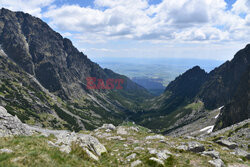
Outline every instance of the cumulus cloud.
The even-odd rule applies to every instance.
[[[249,26],[250,26],[250,15],[249,13],[246,17],[246,25]]]
[[[165,41],[172,40],[201,41],[213,41],[233,39],[236,32],[239,37],[239,30],[245,28],[244,26],[248,25],[248,21],[241,18],[238,14],[244,10],[245,13],[248,0],[238,0],[233,6],[232,11],[226,11],[226,4],[224,0],[164,0],[160,3],[156,5],[149,5],[148,0],[95,0],[94,2],[95,8],[83,7],[76,5],[66,5],[59,7],[50,9],[44,16],[50,19],[50,25],[64,31],[76,31],[83,34],[87,37],[92,37],[101,41],[100,39],[112,39],[123,38],[139,40],[150,40],[154,41],[159,40]]]
[[[233,9],[231,10],[239,14],[242,13],[250,13],[250,1],[248,0],[238,0],[233,4]]]
[[[250,0],[237,0],[233,5],[232,10],[226,10],[227,4],[224,0],[163,0],[159,3],[154,5],[150,4],[148,0],[94,0],[94,7],[85,7],[77,5],[69,5],[55,6],[53,3],[54,0],[15,0],[17,1],[2,0],[0,3],[1,6],[14,10],[21,10],[39,17],[43,17],[47,18],[50,25],[57,30],[64,33],[64,36],[69,36],[81,42],[104,42],[108,40],[121,39],[127,39],[156,42],[163,41],[179,41],[183,40],[187,42],[193,42],[198,41],[203,42],[212,41],[225,41],[245,39],[249,38],[249,34],[250,16]],[[48,7],[46,11],[42,12],[43,7]],[[245,17],[240,16],[243,13]]]
[[[1,0],[0,2],[0,6],[6,8],[7,8],[14,11],[23,11],[35,16],[40,17],[42,17],[42,8],[45,7],[46,7],[52,4],[54,0],[14,0],[16,1],[10,0]]]

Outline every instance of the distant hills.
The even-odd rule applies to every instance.
[[[143,77],[133,77],[132,80],[133,81],[138,84],[144,87],[145,88],[151,93],[156,96],[157,96],[163,93],[165,88],[162,84],[162,79],[153,78]]]
[[[94,58],[94,61],[98,63],[102,67],[108,68],[119,73],[127,76],[130,78],[143,78],[162,79],[161,83],[166,86],[178,76],[194,66],[198,65],[202,68],[207,72],[209,72],[223,63],[223,61],[215,60],[198,59],[182,58],[153,58],[155,57],[149,58],[145,58],[131,57],[127,58],[113,57],[106,57],[102,57]]]

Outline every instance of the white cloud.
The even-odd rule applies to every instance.
[[[250,32],[249,28],[250,22],[250,0],[237,0],[233,5],[232,10],[226,10],[227,3],[223,0],[163,0],[158,4],[154,5],[150,5],[147,0],[94,0],[94,7],[84,7],[77,5],[71,5],[55,6],[52,0],[1,0],[0,5],[13,10],[21,10],[39,17],[44,17],[48,19],[51,26],[58,31],[63,32],[63,36],[71,38],[80,43],[84,42],[91,43],[104,42],[110,40],[125,39],[129,39],[141,41],[164,42],[178,42],[182,41],[189,42],[216,42],[220,41],[245,40],[250,39]],[[46,11],[42,13],[42,7],[47,7]],[[243,12],[247,16],[244,18],[240,16]]]
[[[247,15],[245,21],[246,19],[246,25],[249,26],[250,26],[250,14]]]
[[[231,10],[237,13],[237,14],[244,13],[250,13],[250,1],[248,0],[238,0],[233,4],[233,9]]]
[[[237,3],[240,4],[242,0],[238,0],[234,5],[234,12],[226,11],[226,4],[224,0],[164,0],[160,3],[156,5],[149,5],[147,0],[94,0],[95,8],[86,7],[82,7],[78,5],[66,5],[49,9],[44,16],[50,19],[50,25],[59,30],[66,31],[75,31],[84,35],[81,39],[88,38],[84,41],[97,41],[102,42],[106,40],[118,39],[122,38],[140,40],[163,41],[175,40],[198,41],[214,41],[234,39],[235,36],[239,36],[239,31],[243,30],[248,22],[235,13],[237,5]]]
[[[48,6],[52,4],[54,0],[14,0],[1,0],[0,2],[0,6],[6,8],[7,8],[14,11],[23,11],[30,14],[38,17],[42,17],[41,11],[42,13],[42,8]]]

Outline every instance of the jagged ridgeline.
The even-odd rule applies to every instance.
[[[144,113],[138,113],[133,117],[135,121],[145,126],[163,133],[169,133],[177,130],[202,118],[206,118],[206,121],[199,125],[201,130],[202,125],[210,122],[209,126],[215,126],[214,130],[220,129],[234,124],[244,120],[250,118],[250,100],[249,96],[250,86],[249,74],[250,62],[250,43],[245,48],[237,52],[232,60],[225,63],[208,73],[196,66],[182,74],[169,84],[161,96],[148,100],[144,104]],[[221,113],[215,123],[211,113],[220,112],[221,108]],[[198,124],[196,129],[199,129]]]
[[[69,39],[64,38],[58,33],[54,31],[45,23],[41,20],[28,14],[21,12],[15,12],[2,8],[0,11],[0,43],[1,47],[0,56],[0,104],[6,107],[9,113],[13,115],[17,115],[23,122],[61,129],[65,128],[77,131],[81,129],[92,129],[105,123],[111,123],[116,124],[120,123],[127,118],[128,113],[135,111],[143,100],[152,96],[144,88],[136,84],[126,77],[107,69],[103,69],[97,64],[88,59],[87,56],[77,50]],[[86,89],[86,77],[95,77],[105,80],[109,78],[120,79],[124,79],[123,90],[92,90]]]

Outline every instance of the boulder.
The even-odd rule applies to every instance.
[[[246,158],[246,159],[250,160],[250,154],[246,151],[238,148],[236,149],[235,150],[235,155],[241,156]]]
[[[188,146],[184,145],[179,145],[176,149],[180,150],[184,150],[184,151],[188,150]]]
[[[152,140],[157,139],[164,140],[166,138],[164,136],[160,135],[156,135],[152,136],[148,136],[147,135],[146,140]]]
[[[164,166],[164,162],[161,160],[157,158],[153,157],[152,157],[148,159],[150,160],[148,161],[152,161],[157,164],[160,165]]]
[[[220,159],[215,159],[208,161],[208,162],[215,167],[225,167],[225,166],[224,162]]]
[[[127,161],[131,161],[131,160],[136,158],[136,153],[132,153],[132,154],[126,157]]]
[[[101,156],[101,154],[106,153],[107,151],[105,147],[99,142],[99,140],[89,135],[83,134],[78,134],[78,136],[77,134],[78,138],[77,142],[81,145],[80,146],[88,148],[90,150],[96,154],[96,155]]]
[[[125,127],[123,127],[119,126],[117,129],[117,134],[124,135],[128,135],[128,133]]]
[[[0,106],[0,137],[6,137],[16,135],[31,135],[32,133],[32,131],[28,129],[28,126],[22,123],[17,117],[18,116],[13,116],[7,112],[7,111],[4,107]]]
[[[131,163],[131,167],[135,167],[143,163],[141,162],[143,161],[137,160]]]
[[[219,140],[217,140],[216,143],[220,144],[220,145],[228,147],[230,149],[235,149],[238,145],[236,143],[223,139]]]
[[[0,153],[12,153],[14,151],[10,149],[2,148],[4,149],[0,149]]]
[[[99,129],[107,129],[112,130],[112,131],[116,129],[116,127],[112,124],[103,124],[103,126]]]
[[[188,149],[186,150],[191,151],[197,153],[205,151],[204,145],[201,144],[201,143],[194,141],[186,143],[188,144]]]
[[[156,155],[157,158],[163,160],[165,160],[169,158],[170,156],[165,153],[166,152],[160,151],[162,152],[158,152]]]
[[[153,148],[148,148],[149,154],[156,155],[157,158],[161,160],[165,160],[169,158],[170,156],[168,155],[172,155],[170,154],[172,153],[167,150],[157,150]]]
[[[79,146],[83,148],[88,155],[95,160],[98,160],[98,156],[101,156],[102,154],[107,152],[106,148],[94,137],[89,135],[83,134],[77,134],[73,132],[71,133],[68,132],[68,133],[63,132],[57,135],[56,134],[57,140],[55,144],[56,145],[61,149],[59,150],[65,152],[69,153],[71,151],[71,147],[72,143],[78,144]]]
[[[145,150],[145,148],[141,147],[137,146],[139,147],[135,147],[134,150],[136,151],[141,150]]]
[[[128,129],[132,130],[136,132],[139,132],[139,128],[137,127],[133,127],[133,126]]]
[[[211,150],[213,151],[203,151],[202,154],[205,155],[209,156],[213,158],[217,158],[215,159],[221,158],[219,156],[219,152],[217,151]]]
[[[157,150],[153,148],[148,148],[149,154],[156,154],[157,152]]]

